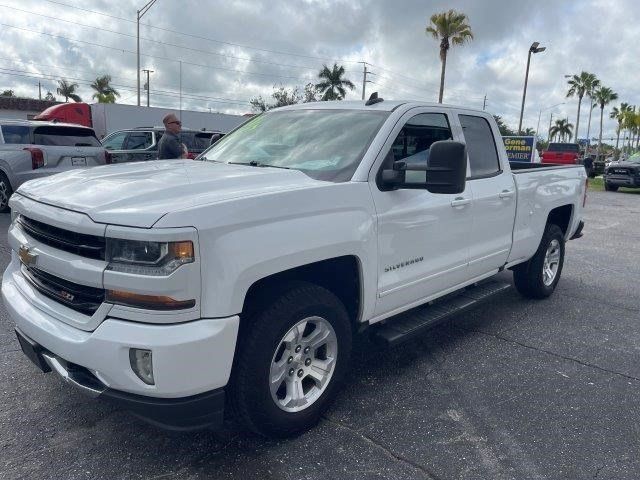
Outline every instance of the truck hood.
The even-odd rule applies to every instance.
[[[241,197],[260,195],[287,190],[307,188],[325,183],[312,179],[300,171],[188,160],[169,160],[112,165],[83,170],[75,170],[24,183],[16,192],[39,202],[87,214],[94,222],[149,228],[167,213],[205,204],[215,203]]]

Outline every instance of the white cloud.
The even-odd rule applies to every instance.
[[[155,70],[151,77],[152,104],[160,106],[178,106],[179,63],[182,59],[183,108],[243,113],[249,110],[248,100],[255,95],[269,96],[273,85],[295,86],[314,80],[323,63],[335,59],[344,64],[349,78],[358,86],[348,97],[360,98],[362,59],[372,64],[374,84],[368,86],[369,91],[378,90],[383,97],[436,101],[440,70],[438,42],[423,33],[431,14],[454,7],[468,15],[476,39],[468,45],[453,48],[448,58],[445,101],[480,108],[487,94],[488,110],[504,117],[512,127],[517,126],[528,46],[538,40],[548,50],[533,57],[523,126],[537,126],[539,111],[559,102],[567,102],[553,109],[555,115],[566,116],[575,124],[577,100],[565,98],[566,82],[562,75],[591,71],[628,103],[640,104],[636,75],[640,26],[634,19],[639,7],[634,0],[587,0],[520,2],[501,0],[461,0],[456,2],[413,0],[392,2],[370,0],[352,1],[309,0],[301,2],[284,1],[172,2],[160,0],[142,20],[156,27],[190,33],[191,37],[142,26],[142,53],[161,58],[141,57],[141,67]],[[97,76],[108,72],[121,92],[121,102],[136,103],[135,25],[135,12],[143,1],[59,0],[61,2],[131,20],[125,21],[42,0],[12,1],[0,8],[2,22],[25,30],[0,25],[0,89],[12,88],[21,95],[37,95],[37,77],[43,77],[44,90],[55,90],[56,78],[64,77],[80,83],[80,95],[88,101],[92,95],[88,83]],[[605,136],[612,136],[615,125],[605,114]],[[584,136],[588,111],[584,101],[580,133]],[[542,114],[542,126],[548,122],[550,109]],[[159,42],[180,45],[189,49],[163,45]],[[121,32],[116,35],[96,28]]]

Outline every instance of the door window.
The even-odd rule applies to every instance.
[[[103,141],[103,145],[106,150],[123,150],[124,142],[128,133],[126,132],[120,132],[112,135],[108,137]]]
[[[452,133],[446,115],[441,113],[423,113],[412,117],[404,126],[396,138],[382,168],[392,168],[392,163],[401,160],[409,164],[427,164],[430,146],[436,141],[452,139]],[[424,184],[426,180],[426,171],[406,171],[405,184]]]
[[[476,116],[464,115],[459,116],[462,127],[469,157],[471,178],[491,176],[501,171],[494,135],[488,122],[485,118]]]
[[[6,144],[28,144],[32,142],[30,142],[29,127],[25,126],[15,125],[5,125],[1,127],[5,145]]]
[[[129,134],[124,144],[124,150],[137,150],[146,149],[150,147],[152,143],[152,136],[151,132],[136,132]]]

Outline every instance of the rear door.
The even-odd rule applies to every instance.
[[[513,176],[509,169],[501,168],[507,161],[505,149],[498,149],[495,139],[499,138],[499,131],[483,115],[465,114],[460,113],[458,117],[461,124],[469,158],[470,175],[467,179],[467,184],[471,191],[473,202],[471,210],[472,226],[469,256],[469,277],[474,278],[496,270],[505,264],[511,248],[516,206],[516,194]]]
[[[62,125],[44,125],[33,127],[32,141],[34,146],[43,151],[45,163],[41,173],[45,171],[50,174],[77,168],[83,168],[101,165],[105,165],[105,150],[92,129]]]
[[[106,149],[109,150],[112,156],[112,163],[123,163],[141,161],[153,160],[157,159],[157,148],[152,131],[141,131],[133,130],[129,131],[117,132],[106,138],[103,142]]]

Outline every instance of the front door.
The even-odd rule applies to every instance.
[[[457,120],[436,109],[419,108],[405,114],[390,136],[381,153],[385,159],[372,175],[376,175],[377,181],[372,187],[377,216],[379,257],[378,274],[378,295],[375,316],[388,314],[409,304],[418,303],[430,296],[436,294],[467,280],[467,267],[470,243],[472,196],[468,189],[460,194],[433,194],[422,188],[389,190],[381,182],[381,171],[400,160],[410,163],[426,162],[431,144],[438,140],[458,139],[459,126],[451,126]],[[426,172],[407,172],[407,181],[415,183],[416,188],[426,180]]]

